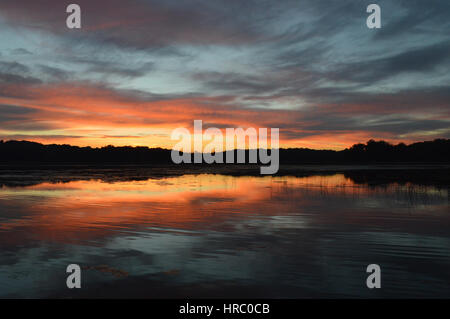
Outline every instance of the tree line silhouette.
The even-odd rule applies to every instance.
[[[157,148],[122,146],[108,146],[99,148],[52,144],[48,145],[27,141],[12,141],[0,141],[0,162],[9,164],[20,163],[56,163],[67,164],[76,163],[87,164],[91,163],[100,164],[112,163],[131,164],[171,164],[171,150]],[[394,145],[384,141],[369,140],[366,144],[356,144],[351,147],[341,151],[327,150],[316,150],[304,148],[296,148],[280,149],[280,164],[306,164],[310,163],[329,164],[376,163],[402,163],[406,162],[417,163],[450,163],[450,139],[436,139],[432,141],[419,142],[408,145],[402,143]],[[249,157],[247,149],[246,154],[246,161]]]

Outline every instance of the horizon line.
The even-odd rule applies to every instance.
[[[426,140],[414,142],[408,144],[404,142],[400,142],[396,144],[391,143],[385,140],[381,140],[369,139],[368,141],[355,143],[351,146],[340,150],[328,149],[317,149],[302,147],[290,147],[286,148],[280,147],[276,149],[280,150],[302,150],[325,151],[329,151],[338,152],[350,149],[351,148],[356,145],[366,145],[370,142],[382,142],[392,146],[397,146],[401,145],[410,146],[415,144],[439,141],[450,141],[450,139],[444,138],[437,138],[430,140]],[[119,146],[108,144],[110,145],[98,146],[81,146],[69,144],[55,144],[57,143],[46,144],[30,140],[6,140],[0,139],[0,143],[17,142],[22,142],[38,144],[44,146],[67,146],[77,148],[82,148],[101,149],[110,147],[119,148],[131,148],[135,149],[140,148],[145,148],[151,150],[162,150],[171,151],[174,150],[162,147],[139,146],[125,145]],[[243,150],[257,150],[261,149],[272,150],[272,148],[247,148],[243,149],[239,148],[234,148],[230,150],[224,150],[220,152],[225,152]],[[201,152],[188,152],[192,154]]]

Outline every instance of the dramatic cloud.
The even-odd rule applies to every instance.
[[[82,9],[82,29],[68,29],[65,24],[67,3],[55,0],[1,0],[0,6],[0,139],[20,138],[44,142],[69,143],[83,145],[127,144],[170,147],[173,143],[170,139],[171,130],[180,126],[191,128],[194,119],[204,120],[205,127],[279,127],[283,146],[302,146],[326,148],[342,148],[370,138],[381,138],[395,142],[450,137],[450,19],[450,2],[443,0],[377,1],[382,9],[382,29],[366,28],[366,8],[370,1],[285,0],[281,1],[255,0],[184,0],[76,1]]]

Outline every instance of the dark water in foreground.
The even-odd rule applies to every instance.
[[[435,185],[422,185],[410,183],[373,185],[358,183],[340,173],[326,176],[292,177],[239,177],[206,174],[165,177],[131,181],[74,180],[63,183],[43,182],[27,186],[3,186],[0,190],[0,297],[141,297],[146,298],[169,297],[248,297],[283,298],[318,297],[450,297],[450,212],[448,188]],[[82,267],[82,288],[77,290],[66,289],[66,266],[74,262]],[[379,263],[382,274],[382,289],[371,290],[366,287],[366,266]]]

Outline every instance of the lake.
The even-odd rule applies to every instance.
[[[450,297],[450,221],[449,188],[444,185],[403,180],[372,183],[359,173],[317,172],[300,176],[238,176],[215,174],[146,175],[135,172],[135,178],[107,178],[84,172],[41,174],[60,177],[56,179],[4,170],[1,176],[9,182],[0,183],[0,291],[2,298],[74,298],[83,297],[194,298],[198,297],[265,298],[357,298]],[[77,263],[82,269],[82,289],[68,289],[66,285],[66,266]],[[381,268],[381,289],[368,289],[366,266],[377,263]]]

